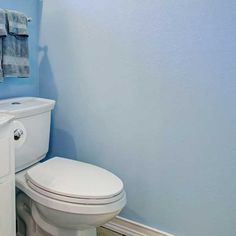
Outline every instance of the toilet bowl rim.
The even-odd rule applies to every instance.
[[[126,204],[126,195],[124,195],[121,199],[116,202],[101,205],[84,204],[70,203],[53,199],[46,197],[48,201],[42,201],[41,196],[39,197],[33,197],[31,194],[30,198],[37,204],[37,203],[42,205],[47,208],[68,213],[75,214],[81,214],[88,215],[93,214],[91,215],[98,214],[111,214],[109,213],[120,211]],[[57,204],[54,203],[57,202]]]
[[[57,194],[46,190],[39,187],[29,180],[26,180],[27,183],[30,188],[34,191],[49,198],[53,198],[53,199],[74,204],[91,205],[104,205],[119,201],[125,195],[125,191],[124,190],[122,191],[118,194],[112,197],[108,198],[98,198],[100,199],[92,198],[78,198],[67,196]]]

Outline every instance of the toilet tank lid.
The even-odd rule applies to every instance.
[[[55,105],[55,101],[47,99],[35,97],[18,97],[16,98],[6,99],[0,100],[0,113],[5,113],[16,116],[14,117],[16,118],[20,118],[42,113],[49,111],[53,109]]]

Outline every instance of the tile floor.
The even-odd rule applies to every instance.
[[[103,227],[99,227],[98,229],[97,227],[97,236],[125,236],[118,233],[112,231],[104,228]]]
[[[118,233],[112,231],[104,228],[103,227],[99,227],[98,229],[97,227],[97,236],[124,236],[126,235],[122,235]],[[24,236],[18,233],[17,234],[16,236]]]
[[[115,232],[108,229],[102,228],[104,227],[101,227],[97,228],[97,236],[124,236],[126,235],[119,234]],[[22,234],[18,233],[17,232],[16,236],[23,236]]]

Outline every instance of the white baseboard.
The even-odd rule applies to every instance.
[[[174,236],[174,235],[155,229],[139,223],[132,221],[122,217],[117,216],[117,217],[112,220],[104,225],[102,226],[113,231],[121,234],[127,236]]]

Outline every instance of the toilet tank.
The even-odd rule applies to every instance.
[[[53,110],[55,105],[55,101],[46,99],[31,97],[21,97],[19,98],[14,98],[10,99],[0,100],[0,113],[6,113],[14,116],[15,118],[13,123],[14,129],[14,134],[11,134],[14,136],[15,156],[15,164],[16,172],[20,171],[36,163],[45,157],[48,151],[49,145],[50,124],[51,120],[51,110]]]

